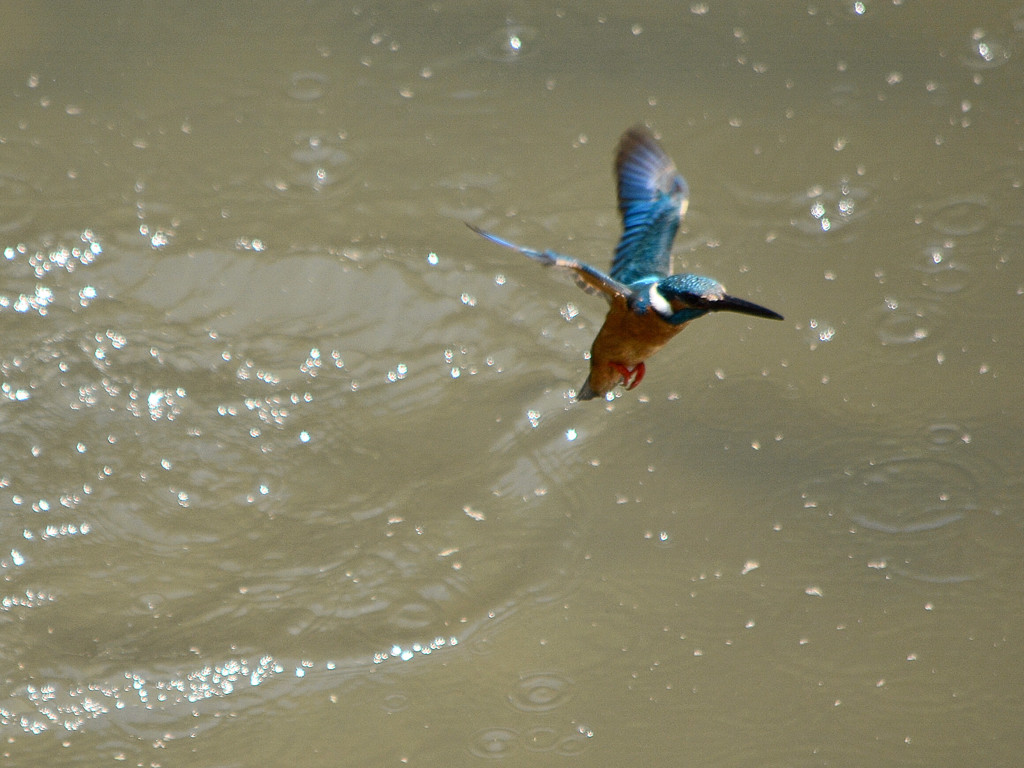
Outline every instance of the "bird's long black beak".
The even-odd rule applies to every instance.
[[[778,320],[784,320],[783,316],[767,308],[752,302],[738,298],[729,295],[725,295],[720,299],[707,303],[708,309],[715,311],[731,311],[754,316]]]

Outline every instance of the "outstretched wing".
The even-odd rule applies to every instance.
[[[610,276],[623,283],[628,284],[653,276],[664,277],[671,273],[671,249],[680,221],[688,206],[688,185],[646,126],[634,126],[625,133],[620,140],[615,163],[619,208],[623,223],[623,233],[616,248]]]
[[[467,222],[466,224],[470,229],[491,241],[505,247],[513,249],[546,266],[551,266],[571,272],[576,283],[588,293],[602,293],[610,300],[617,297],[630,301],[635,298],[633,290],[628,286],[614,279],[585,263],[570,257],[550,251],[539,251],[514,244]]]

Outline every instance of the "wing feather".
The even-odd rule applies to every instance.
[[[466,222],[470,229],[491,241],[502,246],[515,250],[545,266],[553,267],[570,272],[578,285],[590,294],[600,293],[610,300],[620,298],[630,301],[635,298],[635,292],[630,287],[587,264],[571,257],[548,250],[540,251],[515,244]]]
[[[664,277],[671,273],[671,248],[682,216],[687,209],[689,192],[686,181],[678,172],[675,165],[645,126],[635,126],[627,131],[620,141],[615,163],[619,208],[623,224],[623,232],[615,251],[610,276],[626,285],[651,276]]]

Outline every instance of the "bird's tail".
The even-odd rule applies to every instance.
[[[590,385],[590,376],[588,376],[586,380],[580,388],[576,396],[576,400],[580,401],[593,399],[600,396]]]

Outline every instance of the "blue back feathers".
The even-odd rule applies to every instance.
[[[671,272],[671,247],[688,200],[688,186],[670,158],[665,153],[656,140],[644,126],[635,126],[625,133],[620,142],[615,163],[619,208],[623,222],[623,233],[616,249],[610,276],[626,285],[650,276],[665,277]]]

